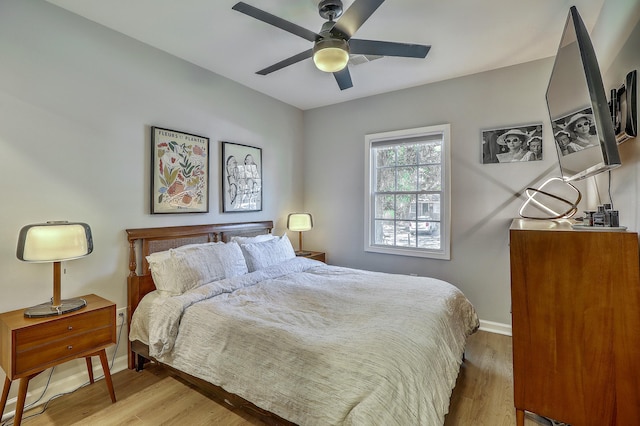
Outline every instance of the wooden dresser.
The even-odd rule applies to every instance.
[[[640,294],[638,234],[634,232],[573,230],[569,220],[541,221],[514,219],[510,229],[510,249],[514,383],[514,397],[518,426],[524,426],[524,410],[576,426],[595,426],[640,424]]]

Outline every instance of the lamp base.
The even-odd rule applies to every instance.
[[[24,311],[24,316],[30,318],[40,318],[60,315],[78,310],[88,305],[84,299],[76,298],[74,299],[61,300],[60,306],[54,306],[52,302],[45,303],[28,308]]]
[[[298,256],[308,256],[312,254],[312,252],[310,251],[295,251],[295,255]]]

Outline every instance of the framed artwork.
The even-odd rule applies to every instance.
[[[484,130],[481,132],[482,156],[481,160],[483,164],[537,161],[542,160],[543,139],[542,138],[542,123],[519,126],[512,126],[503,128]]]
[[[262,210],[262,152],[261,148],[227,142],[222,142],[222,184],[223,212],[245,212]]]
[[[209,138],[173,130],[156,127],[151,127],[151,214],[180,213],[205,213],[209,211]]]

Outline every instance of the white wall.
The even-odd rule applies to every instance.
[[[47,301],[52,295],[52,266],[48,264],[31,264],[18,261],[15,254],[18,231],[26,224],[52,220],[86,221],[93,230],[95,249],[89,257],[63,263],[62,297],[71,297],[95,293],[126,307],[126,278],[128,274],[128,247],[125,228],[274,219],[280,232],[285,231],[286,213],[302,208],[302,197],[301,164],[302,115],[301,111],[42,1],[3,0],[0,6],[0,186],[1,190],[0,261],[0,312],[17,309]],[[150,129],[152,125],[185,131],[210,138],[210,214],[149,215]],[[222,139],[263,148],[264,187],[262,212],[222,214],[218,199],[220,191],[219,144]],[[66,366],[54,375],[54,382],[78,371],[85,380],[84,363],[79,361],[76,369]],[[30,388],[34,393],[45,378],[38,378]],[[125,355],[124,342],[118,353]]]
[[[524,200],[522,193],[527,186],[537,186],[550,176],[560,176],[548,115],[545,95],[554,58],[538,61],[308,111],[304,112],[305,152],[305,209],[315,215],[314,230],[305,233],[305,248],[326,251],[329,263],[360,268],[439,277],[461,288],[475,306],[482,320],[511,326],[508,228]],[[424,126],[450,122],[452,133],[452,261],[431,260],[364,252],[364,134]],[[604,86],[608,89],[619,86],[628,71],[640,68],[640,37],[638,27],[639,1],[623,5],[608,0],[595,32],[605,35],[602,40],[620,40],[619,44],[606,44],[607,52],[597,52],[599,39],[594,37],[595,52],[606,58],[603,71],[607,70]],[[480,130],[543,122],[544,140],[544,159],[538,163],[481,165],[480,160]],[[622,224],[637,232],[640,221],[640,210],[637,205],[640,147],[632,140],[621,146],[622,167],[613,172],[612,188]],[[585,194],[595,192],[596,180],[592,178],[575,184]],[[606,175],[598,177],[597,190],[604,197],[607,188]],[[611,22],[631,22],[626,26],[611,28]],[[611,37],[611,31],[623,34],[622,38]],[[589,204],[598,202],[591,197]]]
[[[537,184],[550,174],[558,175],[557,160],[552,140],[545,135],[542,162],[481,165],[481,129],[499,128],[531,123],[544,123],[544,130],[549,132],[548,115],[544,96],[552,63],[551,59],[535,62],[317,109],[305,112],[305,154],[306,175],[305,208],[317,217],[312,231],[305,233],[306,248],[325,250],[330,263],[368,269],[433,276],[447,280],[461,288],[476,307],[482,320],[510,324],[508,229],[512,218],[516,216],[523,199],[519,196],[525,187]],[[364,135],[370,133],[432,125],[451,123],[452,183],[452,254],[450,262],[364,252]]]

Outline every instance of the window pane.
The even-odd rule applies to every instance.
[[[415,247],[415,242],[412,243],[413,237],[412,239],[409,230],[409,222],[405,221],[398,221],[396,227],[396,245],[402,247]]]
[[[397,165],[416,165],[417,163],[418,145],[401,145],[396,147],[397,151]]]
[[[418,153],[419,157],[419,164],[440,163],[441,161],[441,142],[434,142],[432,143],[425,143],[420,145]]]
[[[376,163],[376,167],[395,166],[395,151],[394,147],[386,147],[384,148],[379,148],[375,149]]]
[[[384,220],[375,220],[375,244],[380,245],[386,245],[393,246],[395,238],[394,227],[394,221]]]
[[[419,190],[426,191],[441,191],[441,166],[437,165],[431,165],[429,166],[423,166],[419,167],[419,171],[420,181]]]
[[[412,194],[402,194],[396,196],[396,213],[398,219],[415,219],[416,195]]]
[[[417,208],[418,206],[418,219],[422,219],[440,221],[440,194],[422,194],[418,196]]]
[[[394,203],[394,195],[375,195],[375,213],[374,215],[376,219],[394,219],[395,214]]]
[[[386,192],[395,190],[395,168],[383,168],[377,170],[376,179],[376,192]]]
[[[417,187],[417,167],[397,167],[397,177],[398,175],[397,184],[397,191],[416,191]]]
[[[418,237],[417,238],[417,247],[421,248],[438,250],[441,246],[439,222],[428,222],[418,221],[417,224],[418,232],[414,234],[414,238]]]

